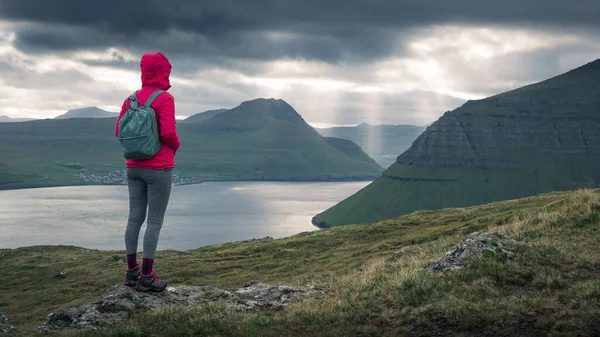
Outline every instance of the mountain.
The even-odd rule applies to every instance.
[[[359,148],[356,144],[322,137],[285,101],[272,99],[258,99],[245,102],[234,108],[197,123],[182,123],[182,137],[187,136],[187,147],[195,149],[178,154],[178,159],[191,165],[181,165],[179,169],[189,175],[207,172],[218,172],[220,176],[241,179],[309,180],[356,179],[379,176],[383,169]]]
[[[12,118],[4,115],[0,115],[0,123],[17,122],[21,122],[33,120],[34,119],[24,118]]]
[[[313,218],[313,224],[324,227],[374,221],[422,210],[440,209],[450,207],[460,207],[534,195],[545,192],[576,189],[583,186],[594,187],[600,183],[600,59],[547,80],[480,100],[469,101],[459,108],[447,112],[418,137],[410,148],[399,156],[394,164],[385,170],[381,177],[352,196]]]
[[[183,120],[181,121],[184,122],[197,122],[205,120],[223,112],[227,111],[229,109],[218,109],[214,110],[210,110],[203,112],[190,116]]]
[[[338,127],[315,129],[322,135],[328,137],[335,137],[350,140],[358,145],[372,158],[384,167],[388,167],[394,163],[398,154],[402,153],[410,147],[412,143],[425,129],[424,127],[409,125],[372,125],[364,123],[359,125],[351,127]]]
[[[182,144],[176,156],[176,173],[180,176],[206,180],[268,180],[301,181],[354,180],[376,179],[384,169],[367,155],[355,144],[346,140],[320,136],[286,101],[270,99],[259,99],[245,102],[237,107],[200,122],[177,124]],[[116,118],[72,118],[68,119],[52,119],[13,124],[0,123],[0,158],[11,166],[9,175],[3,180],[3,168],[0,166],[0,189],[3,183],[12,182],[11,188],[20,187],[70,185],[78,183],[71,178],[77,173],[105,175],[124,168],[120,147],[114,133]],[[15,172],[22,172],[23,177],[19,180]]]
[[[84,118],[107,118],[118,117],[118,113],[114,112],[109,112],[98,108],[94,106],[95,107],[89,107],[77,109],[73,109],[68,111],[64,114],[58,116],[53,119]]]

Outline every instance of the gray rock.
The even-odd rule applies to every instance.
[[[7,317],[0,313],[0,333],[9,334],[15,334],[19,332],[16,328],[11,325],[10,325],[9,321]]]
[[[245,311],[254,310],[281,310],[290,304],[301,302],[308,299],[319,297],[324,294],[325,289],[321,287],[309,286],[304,286],[298,289],[287,286],[275,286],[262,283],[258,281],[249,281],[241,288],[234,291],[234,295],[238,297],[241,301],[232,306],[236,309]]]
[[[114,324],[121,320],[123,315],[119,313],[109,313],[103,314],[99,312],[96,306],[88,304],[81,304],[62,307],[51,313],[47,316],[43,325],[39,326],[35,331],[39,333],[60,332],[65,332],[77,330],[82,331],[88,331],[95,330],[99,327]]]
[[[483,233],[481,234],[476,232],[467,236],[466,239],[455,246],[443,257],[427,264],[424,269],[433,272],[442,272],[449,269],[454,269],[463,268],[468,262],[469,258],[476,255],[490,254],[504,258],[505,260],[509,260],[513,258],[518,250],[523,244],[512,239],[505,234],[499,233]]]
[[[110,289],[94,303],[63,307],[48,315],[44,323],[36,330],[41,333],[49,332],[82,331],[87,331],[114,325],[136,313],[151,310],[168,307],[190,308],[208,302],[219,302],[239,311],[266,310],[281,310],[290,304],[321,297],[326,289],[312,286],[305,286],[298,289],[286,286],[275,286],[253,281],[249,281],[242,288],[231,290],[220,289],[213,285],[201,286],[181,286],[169,287],[162,293],[144,293],[125,286],[116,286]]]

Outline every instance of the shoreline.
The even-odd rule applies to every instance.
[[[172,185],[177,186],[197,185],[203,183],[216,182],[300,182],[311,183],[344,182],[353,182],[374,181],[381,176],[365,176],[363,177],[335,178],[307,179],[253,179],[249,178],[243,179],[214,179],[202,180],[197,182],[175,183]],[[70,184],[53,183],[49,184],[29,184],[32,182],[16,182],[14,183],[0,184],[0,192],[5,191],[29,189],[60,187],[92,186],[127,186],[126,184],[114,183],[105,184],[99,183],[93,183],[77,182]],[[4,188],[8,185],[17,185],[17,187]]]
[[[371,181],[366,179],[358,180],[343,179],[335,180],[330,179],[312,180],[267,180],[206,180],[181,184],[177,184],[177,186],[195,185],[205,183],[217,183],[210,186],[224,186],[214,188],[229,188],[239,186],[246,186],[253,188],[252,186],[263,186],[268,189],[271,186],[277,186],[284,190],[288,188],[301,188],[307,191],[317,189],[321,186],[326,189],[333,189],[344,188],[348,189],[359,188]],[[122,249],[119,245],[115,245],[114,242],[107,244],[99,244],[96,242],[92,242],[88,245],[84,242],[67,240],[59,242],[44,240],[35,240],[39,242],[28,241],[22,242],[16,242],[3,244],[1,248],[12,249],[17,249],[35,246],[74,246],[89,249],[107,251],[113,251]],[[172,245],[166,245],[161,249],[168,250],[193,250],[208,246],[228,244],[239,242],[252,241],[256,241],[258,236],[253,236],[254,233],[249,232],[250,235],[238,237],[223,237],[219,240],[204,242],[190,242],[192,245],[182,244],[178,243],[176,237]],[[301,222],[303,225],[299,228],[300,232],[292,231],[280,234],[285,236],[278,237],[277,232],[268,231],[262,235],[274,236],[278,238],[288,238],[303,232],[319,231],[325,228],[310,223],[313,217],[309,216]],[[120,186],[125,188],[114,189],[111,187],[88,187],[84,189],[61,189],[66,193],[70,193],[78,190],[87,191],[84,193],[106,193],[102,191],[111,191],[126,190],[128,186],[117,184],[78,184],[78,186]],[[44,193],[44,190],[40,190],[28,189],[31,191],[22,191],[27,194],[32,193],[36,194]],[[13,194],[9,192],[5,193],[0,192],[0,199],[3,195],[9,200]],[[194,191],[194,188],[181,189],[181,191]],[[56,193],[61,193],[59,188],[55,188]],[[18,192],[13,195],[20,195]],[[227,183],[222,185],[218,183]]]
[[[188,252],[197,250],[202,248],[213,247],[224,245],[256,242],[265,241],[270,241],[288,239],[298,235],[306,235],[307,233],[318,232],[327,228],[319,228],[315,226],[317,228],[312,231],[304,231],[288,236],[275,238],[271,236],[267,236],[258,238],[252,238],[243,240],[229,241],[220,243],[210,244],[189,249],[172,249],[174,248],[159,249],[155,252],[167,252],[171,251],[180,252]],[[5,252],[23,249],[40,248],[70,248],[80,249],[83,253],[87,253],[95,251],[108,253],[109,252],[125,253],[125,248],[121,249],[106,249],[88,248],[83,246],[62,244],[58,244],[54,245],[50,244],[42,244],[40,245],[29,245],[12,248],[0,248],[0,257]],[[141,254],[143,252],[138,250],[137,254]]]

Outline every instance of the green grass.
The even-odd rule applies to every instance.
[[[313,222],[321,227],[339,226],[358,222],[365,223],[402,215],[419,210],[433,210],[454,207],[462,207],[535,195],[556,190],[570,190],[578,188],[568,166],[577,159],[566,157],[564,162],[550,167],[546,170],[521,170],[517,172],[504,170],[489,170],[458,168],[417,168],[406,165],[396,164],[387,169],[381,177],[346,199],[314,217]],[[411,177],[414,181],[398,180]],[[584,180],[583,176],[578,178],[583,186]]]
[[[600,94],[600,60],[546,81],[481,100],[470,101],[455,110],[447,112],[416,139],[410,148],[399,156],[397,162],[386,169],[383,176],[354,195],[316,216],[313,221],[321,226],[335,226],[374,221],[410,213],[418,210],[468,206],[548,192],[600,186]]]
[[[204,305],[188,310],[164,310],[139,314],[121,326],[92,335],[134,336],[201,335],[239,336],[354,335],[376,336],[387,335],[472,335],[478,333],[511,336],[547,335],[552,336],[589,336],[600,332],[600,202],[600,190],[582,190],[557,193],[472,207],[420,212],[371,224],[345,226],[296,235],[290,238],[221,244],[188,251],[159,251],[156,268],[173,284],[201,285],[213,283],[222,288],[237,287],[252,279],[275,284],[301,285],[308,284],[325,286],[328,290],[323,300],[297,304],[277,313],[237,313],[218,305]],[[0,310],[18,327],[27,332],[42,322],[46,314],[60,306],[93,300],[112,286],[121,282],[123,276],[122,251],[93,251],[83,254],[78,247],[44,246],[0,251],[0,266],[4,277],[0,287]],[[527,244],[512,261],[507,262],[486,256],[473,259],[467,268],[434,275],[421,270],[427,262],[443,255],[456,243],[473,231],[501,231]],[[405,252],[392,260],[392,252],[402,248]],[[59,271],[68,275],[63,279],[52,277]]]
[[[195,123],[178,123],[178,130],[182,145],[176,156],[176,172],[181,176],[202,178],[206,180],[282,180],[311,181],[375,179],[384,170],[355,144],[347,141],[326,139],[309,126],[291,106],[281,100],[256,100],[243,103],[238,107],[203,121]],[[116,119],[112,118],[95,119],[42,120],[20,123],[0,123],[0,158],[11,166],[10,170],[0,166],[0,189],[16,187],[7,184],[17,182],[26,187],[66,185],[80,184],[71,178],[74,173],[82,172],[105,173],[125,168],[124,161],[114,130]],[[30,175],[47,178],[42,182],[32,180]],[[15,173],[8,177],[9,172]]]

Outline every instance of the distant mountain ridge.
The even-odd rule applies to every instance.
[[[20,122],[21,122],[33,120],[35,119],[27,118],[12,118],[4,115],[0,115],[0,123]]]
[[[222,130],[236,130],[240,131],[245,130],[255,130],[267,127],[271,127],[279,122],[283,124],[299,126],[302,130],[318,136],[318,134],[288,103],[280,99],[265,99],[261,98],[243,102],[237,107],[215,115],[201,124],[203,129]]]
[[[82,118],[111,118],[118,117],[119,113],[115,112],[111,112],[103,110],[94,106],[88,107],[68,110],[66,113],[55,117],[54,119]]]
[[[259,180],[282,181],[331,181],[376,179],[384,170],[357,145],[350,141],[338,138],[322,137],[285,101],[274,99],[258,99],[246,102],[203,121],[190,123],[177,123],[182,145],[176,156],[176,173],[181,177],[192,177],[196,180]],[[0,125],[0,157],[12,166],[6,168],[5,180],[0,166],[0,188],[10,180],[10,188],[21,187],[70,185],[81,183],[73,180],[73,174],[80,173],[108,174],[124,168],[124,160],[117,140],[113,133],[115,120],[110,118],[69,118],[65,119],[50,119],[20,123],[16,126]],[[17,185],[19,175],[14,172],[27,172],[27,177],[23,176],[21,185]]]
[[[216,109],[214,110],[209,110],[196,114],[190,116],[182,120],[184,122],[199,122],[210,118],[228,110],[230,109]]]
[[[600,59],[544,81],[479,100],[469,101],[457,109],[447,112],[421,134],[407,151],[399,155],[395,163],[386,170],[381,177],[357,193],[315,217],[312,222],[323,227],[375,221],[422,210],[469,206],[495,201],[519,198],[547,192],[576,189],[580,187],[599,187],[600,181]]]
[[[425,127],[410,125],[385,125],[387,124],[374,125],[364,123],[351,127],[341,127],[323,128],[315,129],[322,135],[328,137],[335,137],[349,140],[357,144],[372,158],[376,160],[382,166],[387,168],[395,162],[397,155],[407,150],[417,138],[425,129]]]

